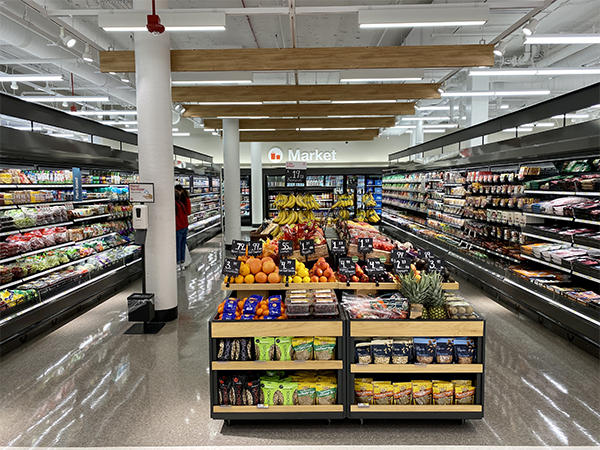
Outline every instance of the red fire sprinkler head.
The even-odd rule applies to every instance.
[[[148,21],[146,27],[150,33],[157,36],[165,32],[165,26],[160,23],[160,19],[158,15],[154,14],[146,16]]]

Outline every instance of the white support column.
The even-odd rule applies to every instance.
[[[416,129],[414,129],[414,132],[416,141],[416,145],[422,144],[424,141],[423,125],[423,121],[420,120],[416,122]]]
[[[171,126],[172,116],[170,54],[170,40],[169,33],[155,36],[146,31],[135,32],[136,90],[137,100],[138,142],[140,182],[154,182],[155,203],[148,204],[149,214],[149,226],[145,247],[146,286],[148,292],[155,294],[156,321],[167,321],[176,319],[178,302],[177,297],[174,190],[173,145]],[[148,1],[136,0],[133,8],[150,11]]]
[[[486,97],[471,97],[469,114],[467,116],[468,122],[468,126],[472,126],[487,121],[489,117],[489,97],[485,96]],[[476,91],[486,91],[490,90],[489,81],[489,77],[482,77],[476,76],[474,77],[469,77],[469,90]],[[481,145],[487,143],[487,137],[484,137],[483,143],[481,138],[474,139],[470,140],[469,147]]]
[[[262,143],[256,142],[251,142],[251,199],[252,225],[255,226],[261,224],[263,219],[269,215],[263,213],[263,186],[262,163]]]
[[[229,118],[223,118],[223,140],[225,204],[225,233],[226,245],[230,246],[232,241],[241,239],[241,202],[240,179],[240,157],[239,134],[239,119]]]

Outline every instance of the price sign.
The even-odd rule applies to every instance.
[[[358,238],[358,252],[361,253],[371,253],[373,250],[373,239],[371,238]]]
[[[306,180],[306,162],[294,161],[288,161],[286,164],[286,185],[293,184],[305,184]]]
[[[346,244],[344,240],[331,240],[331,247],[330,252],[333,254],[341,255],[345,255],[347,253]]]
[[[419,258],[424,259],[428,259],[429,261],[432,257],[432,253],[430,250],[420,249],[419,248],[418,253]]]
[[[309,239],[307,240],[303,240],[299,241],[300,247],[300,253],[302,256],[306,256],[311,255],[315,253],[315,243],[313,239]]]
[[[441,258],[435,257],[429,260],[429,265],[428,270],[431,272],[443,272],[445,268],[445,260]]]
[[[246,255],[246,251],[248,247],[248,242],[246,241],[236,240],[232,240],[231,253],[235,256],[242,256]]]
[[[262,255],[263,251],[263,245],[261,241],[251,241],[248,246],[248,254],[251,256],[257,256]]]
[[[406,274],[410,273],[411,267],[411,260],[405,257],[401,257],[394,261],[393,265],[395,273],[400,275],[401,274]]]
[[[229,258],[226,258],[223,266],[222,273],[223,275],[235,277],[239,274],[240,269],[241,265],[241,261]]]
[[[294,247],[293,242],[294,241],[285,240],[281,240],[283,241],[279,241],[279,255],[282,256],[289,256],[293,254]]]
[[[279,264],[279,274],[282,276],[293,276],[295,275],[295,271],[296,261],[295,259],[280,259]]]
[[[379,258],[368,258],[366,261],[366,271],[367,271],[369,275],[377,275],[385,273],[385,269]]]
[[[340,257],[338,263],[339,263],[338,267],[338,271],[341,275],[345,275],[349,277],[355,275],[356,271],[356,266],[354,261],[349,257]]]
[[[405,252],[403,250],[397,249],[392,249],[391,254],[391,261],[393,262],[405,256]]]

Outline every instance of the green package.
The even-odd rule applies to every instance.
[[[261,361],[272,361],[274,353],[272,349],[274,348],[274,337],[254,337],[255,347],[256,360]]]

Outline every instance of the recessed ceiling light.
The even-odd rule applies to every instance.
[[[179,81],[172,81],[172,86],[186,86],[207,85],[233,84],[252,84],[252,80],[243,79],[239,79],[233,80],[201,80]]]

